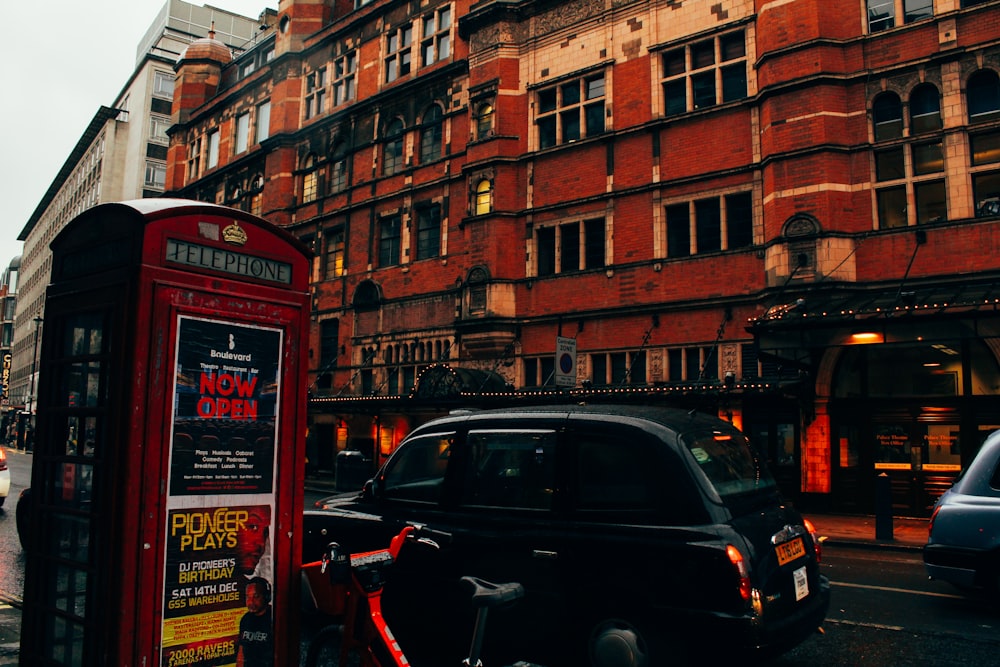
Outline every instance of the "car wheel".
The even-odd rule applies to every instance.
[[[350,652],[345,666],[340,664],[341,649],[343,642],[344,627],[340,625],[330,625],[320,630],[310,642],[305,661],[305,667],[358,667],[361,659],[355,651]]]
[[[670,642],[663,637],[662,633],[656,634],[644,630],[643,625],[621,618],[606,618],[593,625],[588,637],[588,661],[591,667],[659,667],[666,665],[679,665],[684,664],[680,653],[674,652],[678,660],[672,658],[668,661],[663,647]]]
[[[0,507],[2,507],[6,498],[6,496],[0,496]]]

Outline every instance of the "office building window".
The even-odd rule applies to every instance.
[[[741,30],[725,33],[713,38],[699,41],[664,52],[661,59],[663,76],[664,115],[671,116],[746,98],[748,93],[747,67],[745,33]]]
[[[326,232],[326,240],[327,244],[326,253],[326,278],[342,277],[346,274],[346,257],[345,232],[344,227],[340,226]]]
[[[333,65],[333,104],[337,106],[355,99],[356,93],[356,82],[357,56],[356,52],[352,51],[335,59]]]
[[[325,109],[326,83],[326,68],[324,67],[311,73],[306,76],[305,107],[305,117],[307,120],[324,113]]]
[[[423,165],[441,158],[442,152],[443,130],[443,115],[439,104],[432,104],[424,114],[420,135],[420,160]]]
[[[441,206],[436,205],[422,207],[417,210],[417,236],[416,259],[419,260],[437,257],[440,255],[441,233]]]
[[[599,135],[605,131],[605,79],[603,73],[574,80],[539,90],[536,94],[536,125],[538,129],[538,146],[542,149]]]
[[[150,115],[150,130],[149,135],[150,139],[158,143],[169,143],[169,138],[167,134],[167,129],[172,125],[169,117],[154,115]]]
[[[875,143],[873,155],[876,207],[879,228],[885,229],[943,221],[947,219],[944,176],[945,170],[939,90],[932,84],[926,83],[917,86],[910,92],[908,126],[904,127],[903,111],[899,96],[893,92],[883,92],[872,100],[873,135]]]
[[[156,97],[173,100],[175,76],[172,72],[169,73],[156,70],[158,71],[154,71],[153,89],[152,94]]]
[[[404,164],[403,155],[403,149],[404,129],[403,122],[399,119],[393,119],[386,128],[383,149],[383,174],[387,176],[392,175],[402,170]]]
[[[667,258],[679,258],[691,255],[743,248],[753,245],[753,215],[752,192],[739,192],[719,197],[711,197],[689,202],[679,202],[665,207],[667,247]]]
[[[991,217],[1000,215],[1000,149],[1000,132],[995,131],[970,135],[970,150],[972,157],[972,176],[974,201],[977,217]]]
[[[256,110],[255,143],[259,144],[266,140],[269,136],[270,116],[270,102],[268,101],[257,106]]]
[[[401,219],[399,215],[393,215],[381,219],[379,223],[379,249],[378,264],[379,268],[384,268],[399,265],[401,255]]]
[[[1000,119],[1000,78],[993,70],[982,70],[969,77],[966,88],[967,104],[970,124],[976,124],[994,121]]]
[[[237,115],[236,122],[236,130],[235,153],[237,155],[247,151],[249,144],[250,118],[249,112]]]
[[[409,74],[411,70],[412,56],[411,50],[413,29],[411,24],[407,24],[390,32],[386,37],[385,82],[391,82]]]
[[[540,277],[589,269],[603,268],[606,262],[605,247],[606,228],[603,217],[588,220],[571,222],[536,228],[534,241],[536,261],[536,275]]]
[[[423,17],[423,25],[421,43],[421,54],[422,66],[426,66],[450,57],[450,47],[451,11],[450,6],[445,6]]]
[[[145,169],[144,185],[148,187],[159,188],[161,189],[165,187],[166,175],[167,169],[165,164],[147,161]]]

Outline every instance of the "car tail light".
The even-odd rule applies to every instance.
[[[0,447],[0,471],[7,469],[8,465],[7,466],[6,452],[4,448]]]
[[[933,534],[933,530],[935,519],[941,508],[941,506],[939,505],[934,508],[932,513],[928,522],[928,538]]]
[[[803,522],[812,539],[816,556],[817,563],[821,562],[822,554],[822,542],[819,537],[816,529],[813,523],[809,519],[803,518]]]
[[[739,590],[741,598],[744,602],[748,602],[751,598],[752,590],[748,567],[742,554],[739,549],[732,545],[727,545],[726,552],[731,563],[734,567],[739,577]]]

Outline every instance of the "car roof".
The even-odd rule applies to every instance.
[[[545,405],[479,410],[458,410],[447,416],[435,419],[414,430],[413,435],[442,427],[446,425],[454,426],[460,423],[468,423],[471,428],[478,422],[493,422],[500,418],[504,420],[567,420],[574,418],[597,421],[627,422],[633,425],[653,424],[678,432],[701,428],[735,427],[721,419],[695,410],[686,410],[662,406],[605,404],[575,404],[571,405]]]

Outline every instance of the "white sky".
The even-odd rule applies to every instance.
[[[50,3],[4,2],[3,12],[9,28],[0,42],[4,94],[0,114],[0,273],[12,258],[22,253],[23,244],[16,239],[101,104],[111,106],[133,71],[137,46],[166,0],[56,0]],[[278,0],[186,0],[192,4],[212,6],[256,19],[266,7],[278,8]]]

